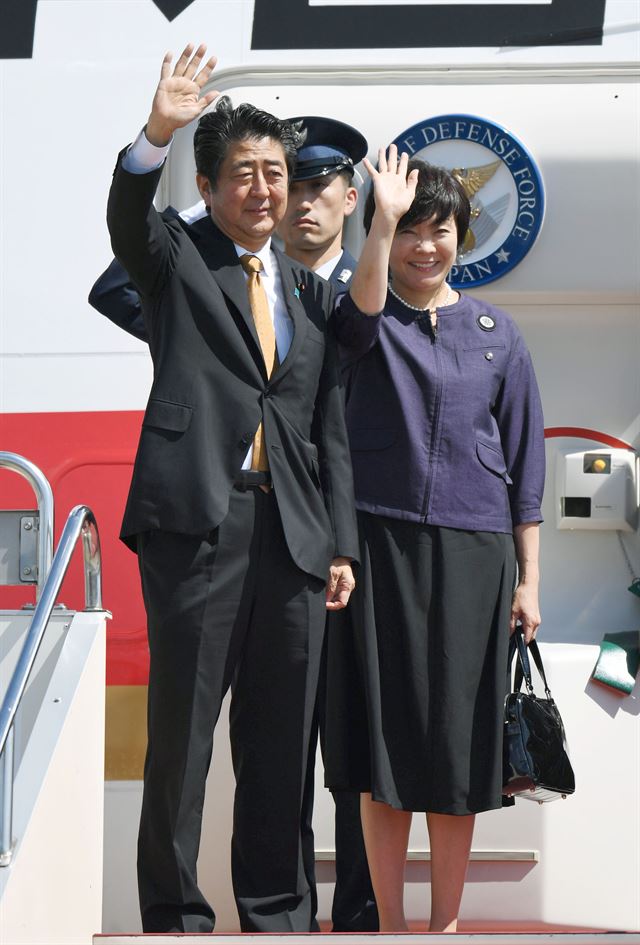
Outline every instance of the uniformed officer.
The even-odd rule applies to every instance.
[[[355,167],[367,153],[367,140],[354,128],[342,122],[324,117],[305,116],[289,119],[293,122],[300,122],[307,134],[305,142],[299,150],[296,168],[290,188],[286,213],[278,228],[278,235],[283,239],[286,253],[332,283],[338,292],[346,291],[356,265],[355,259],[342,245],[344,222],[355,210],[358,197],[358,190],[353,184]]]
[[[308,136],[298,152],[297,166],[290,187],[286,213],[277,230],[287,254],[332,283],[338,294],[347,290],[356,266],[355,258],[342,246],[344,222],[356,209],[358,190],[353,184],[356,166],[367,153],[367,141],[354,127],[334,119],[314,116],[299,116],[289,120],[295,123],[300,122]],[[332,911],[333,932],[374,931],[378,930],[378,916],[367,863],[360,820],[359,793],[347,791],[335,791],[336,883]],[[326,737],[327,710],[332,716],[331,729],[335,732],[348,723],[348,712],[340,710],[345,700],[343,681],[353,687],[354,679],[349,667],[355,667],[348,613],[343,618],[333,614],[328,621],[318,699],[318,721],[323,753],[327,752]],[[303,839],[308,875],[312,879],[314,867],[314,848],[311,822],[313,806],[313,766],[318,729],[317,725],[309,756],[310,761],[303,810]],[[331,667],[328,696],[327,666]]]

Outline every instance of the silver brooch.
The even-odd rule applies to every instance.
[[[480,314],[477,319],[477,323],[482,330],[487,331],[492,331],[496,328],[496,323],[494,318],[487,314]]]

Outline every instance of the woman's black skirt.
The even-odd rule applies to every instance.
[[[509,622],[515,575],[513,535],[450,529],[359,513],[362,564],[350,605],[330,628],[327,641],[325,764],[327,785],[331,788],[371,792],[373,798],[400,809],[462,815],[501,807],[503,710],[505,696]]]

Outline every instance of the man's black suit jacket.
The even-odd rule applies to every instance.
[[[351,466],[343,410],[343,397],[335,342],[329,323],[333,294],[328,284],[283,254],[276,252],[287,308],[295,329],[289,353],[268,380],[248,301],[245,279],[233,243],[206,217],[185,229],[180,221],[163,218],[152,205],[161,170],[136,176],[121,168],[121,157],[114,173],[107,214],[114,253],[139,289],[154,368],[153,384],[145,416],[120,537],[132,545],[137,534],[152,529],[203,535],[218,526],[227,513],[231,489],[261,419],[274,487],[288,548],[295,563],[305,572],[325,579],[330,561],[336,555],[358,558]]]
[[[98,277],[89,294],[88,301],[97,311],[125,331],[142,341],[148,344],[148,337],[142,312],[142,307],[139,294],[126,271],[117,259],[113,259],[105,271]],[[344,249],[328,280],[338,294],[346,292],[357,264],[356,259]],[[170,205],[162,214],[168,219],[178,219],[180,214]],[[188,233],[190,224],[184,223],[184,228]]]

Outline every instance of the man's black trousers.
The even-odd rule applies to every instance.
[[[231,685],[230,736],[236,784],[232,846],[233,887],[243,932],[310,931],[313,908],[301,852],[301,807],[325,621],[324,582],[299,570],[290,559],[274,493],[251,488],[232,492],[228,515],[218,529],[205,538],[155,531],[139,536],[139,562],[148,622],[150,664],[147,753],[138,852],[138,881],[144,931],[211,932],[216,916],[197,886],[196,870],[206,778],[211,756],[213,733],[225,692]],[[214,856],[227,856],[227,850],[215,850]]]

